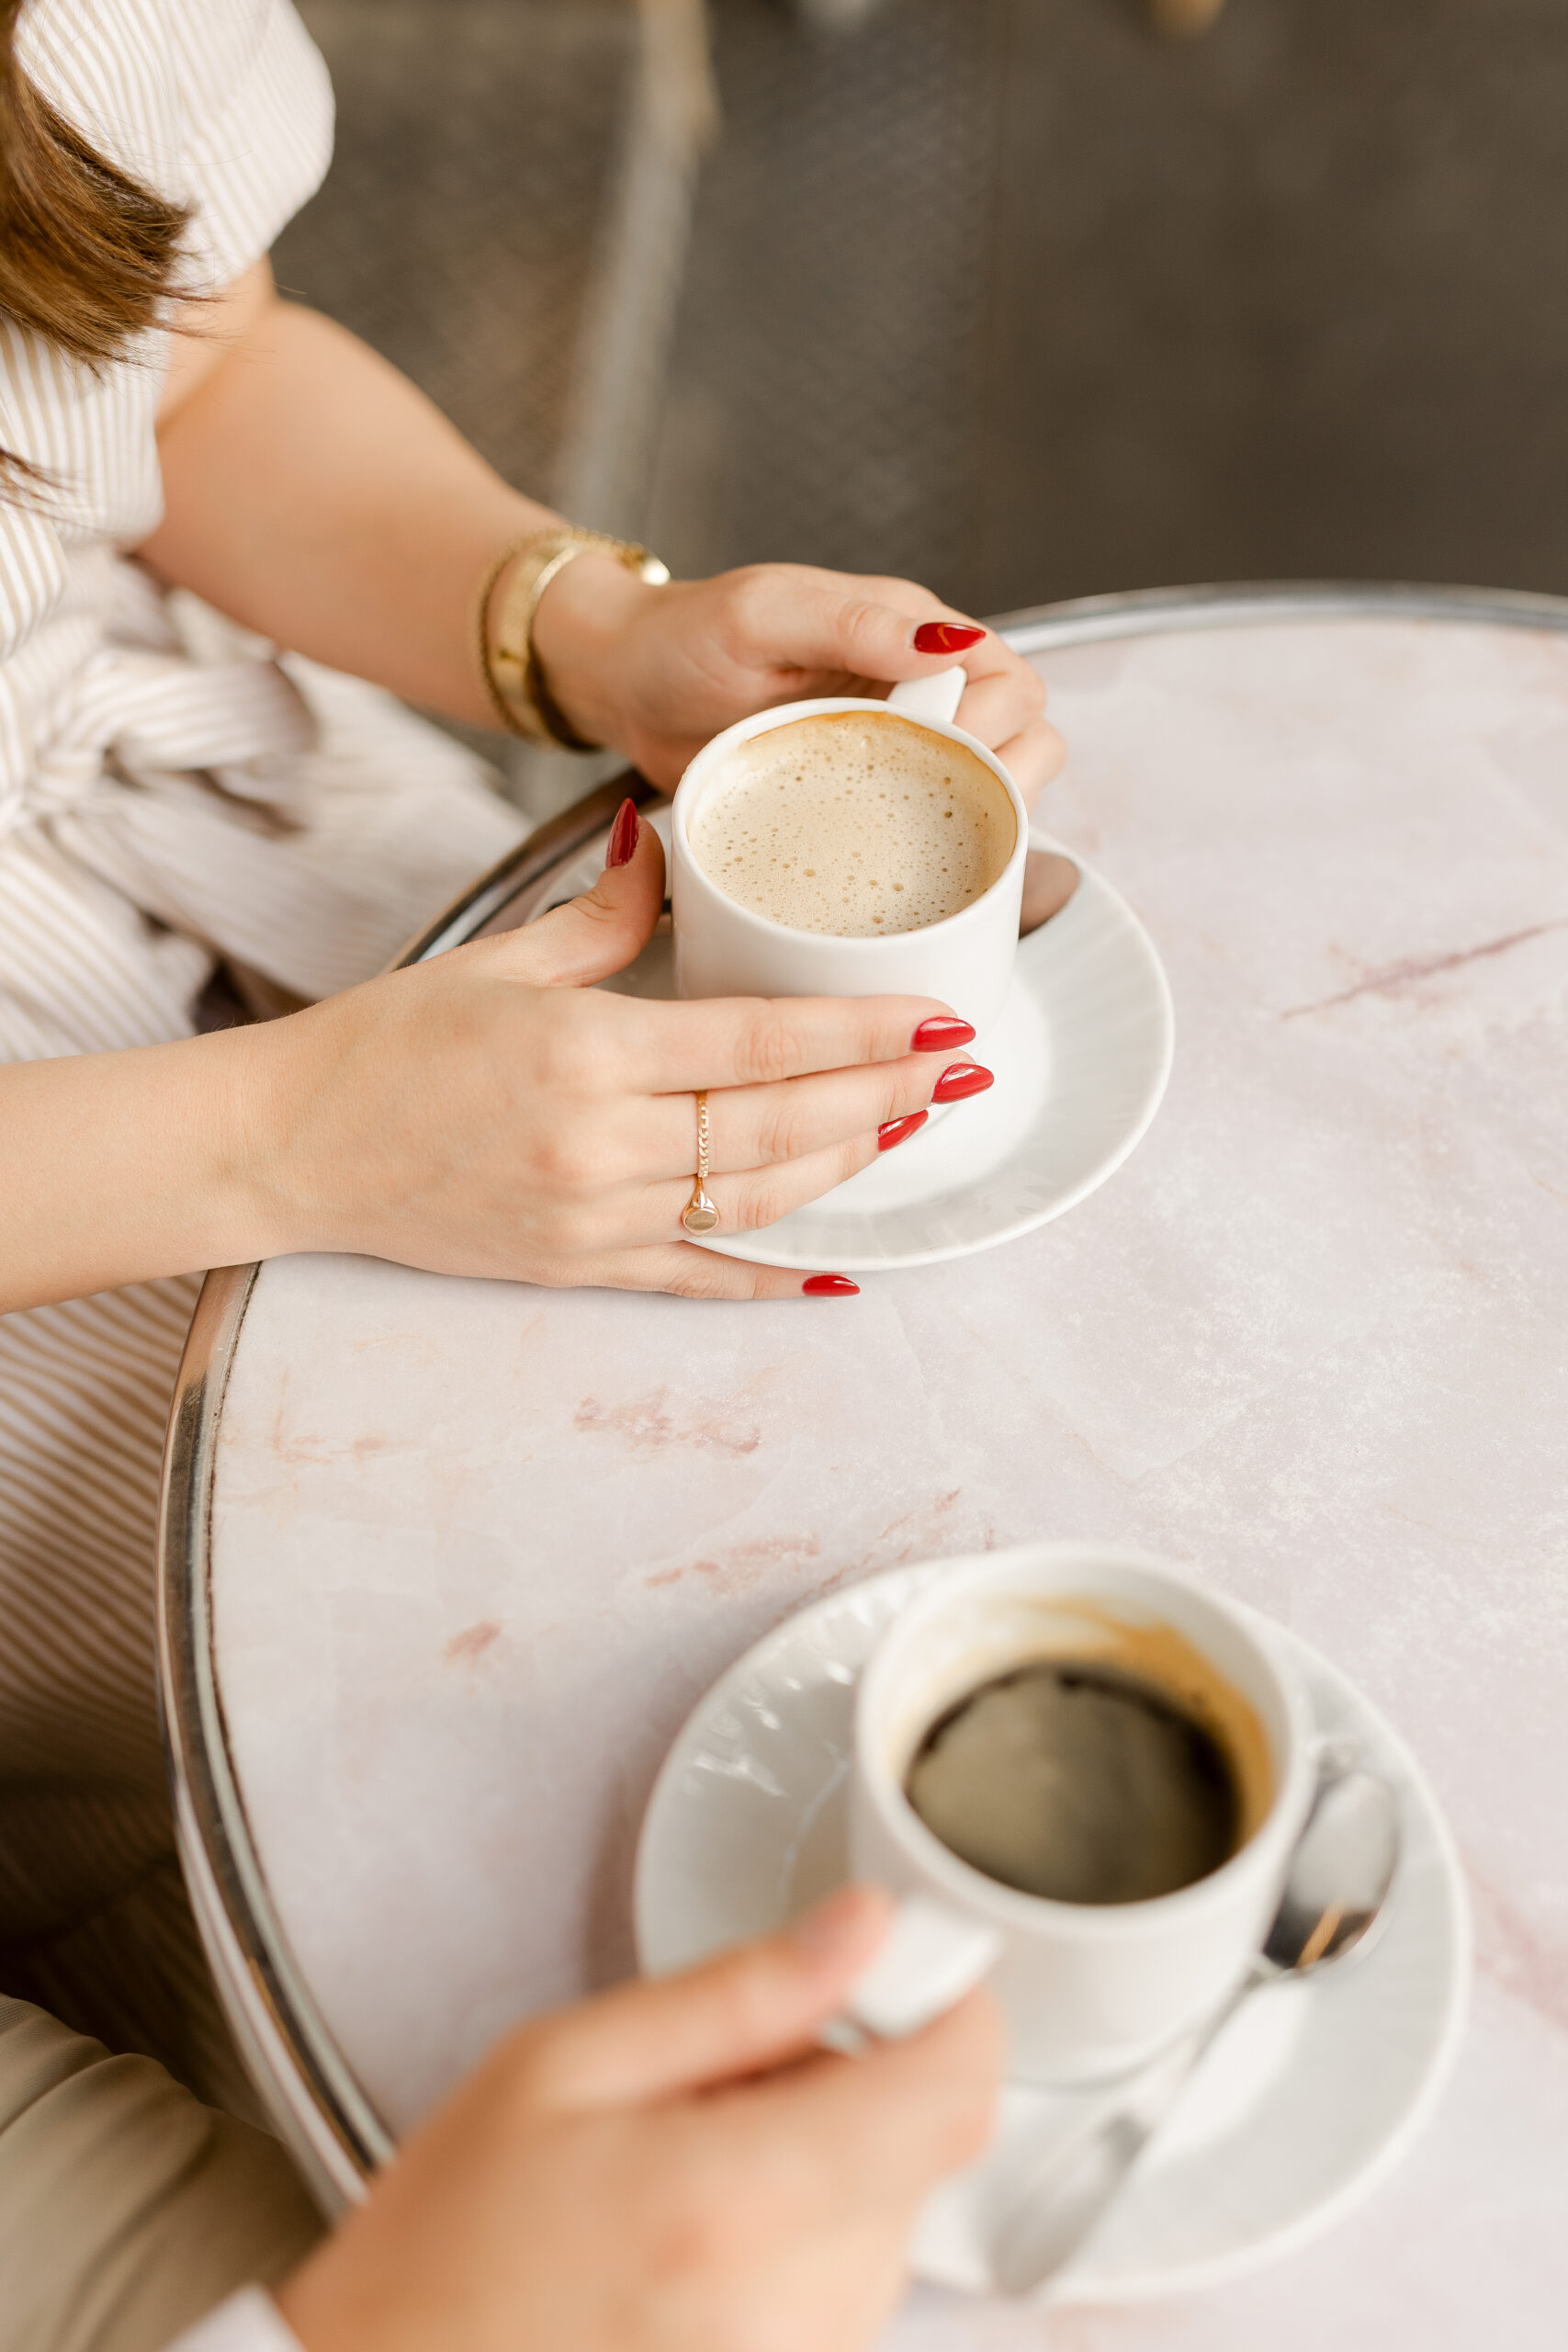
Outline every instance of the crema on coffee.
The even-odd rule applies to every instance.
[[[787,928],[846,936],[886,936],[941,922],[983,895],[1006,869],[1018,838],[1012,800],[988,767],[963,747],[893,713],[840,712],[789,722],[741,744],[709,785],[687,829],[693,857],[710,880],[737,903]]]

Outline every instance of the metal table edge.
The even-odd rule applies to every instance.
[[[232,1764],[213,1642],[210,1528],[219,1421],[231,1368],[259,1265],[217,1269],[205,1277],[176,1379],[165,1447],[160,1514],[157,1600],[159,1699],[181,1858],[200,1931],[244,2060],[278,2129],[327,2211],[355,2199],[393,2150],[393,2137],[348,2066],[294,1959],[270,1894]],[[1568,598],[1482,588],[1284,582],[1146,590],[1070,600],[1004,615],[990,625],[1024,655],[1096,640],[1207,628],[1356,618],[1425,619],[1568,632]],[[656,797],[646,780],[629,774],[604,786],[536,831],[466,890],[395,961],[398,969],[466,943],[610,823],[622,797]]]
[[[1475,586],[1391,582],[1286,581],[1222,583],[1142,590],[1062,601],[1001,615],[989,625],[1024,655],[1097,640],[1226,627],[1375,619],[1411,619],[1568,632],[1568,596]]]

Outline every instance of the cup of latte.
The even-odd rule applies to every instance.
[[[676,793],[671,827],[675,985],[680,996],[915,994],[938,998],[983,1034],[999,1013],[1013,969],[1027,846],[1027,813],[1010,776],[990,751],[952,722],[965,676],[958,669],[896,689],[887,703],[847,697],[796,702],[753,716],[721,733],[693,760]]]
[[[888,1626],[859,1682],[851,1799],[851,1861],[856,1876],[932,1900],[1002,1939],[991,1982],[1007,2018],[1012,2078],[1038,2084],[1081,2084],[1134,2067],[1202,2021],[1239,1982],[1267,1934],[1315,1784],[1315,1741],[1304,1692],[1268,1627],[1177,1569],[1135,1553],[1078,1543],[1040,1544],[961,1561]]]

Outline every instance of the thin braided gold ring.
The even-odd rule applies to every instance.
[[[711,1232],[719,1222],[719,1212],[705,1189],[709,1170],[711,1141],[706,1090],[695,1092],[697,1132],[697,1167],[693,1195],[680,1220],[687,1232],[694,1235]]]

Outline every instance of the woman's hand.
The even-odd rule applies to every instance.
[[[824,1193],[914,1130],[931,1099],[956,1102],[990,1082],[960,1051],[974,1034],[953,1009],[921,998],[640,1001],[590,987],[631,962],[652,933],[663,902],[663,850],[628,801],[612,834],[612,862],[593,889],[535,924],[378,978],[288,1018],[172,1044],[0,1067],[0,1312],[208,1266],[315,1249],[368,1254],[451,1273],[747,1298],[854,1292],[854,1283],[733,1261],[681,1238],[697,1157],[694,1091],[708,1089],[712,1149],[708,1189],[720,1212],[719,1235],[753,1229]]]
[[[988,2128],[1000,2057],[997,2016],[987,1996],[976,1993],[922,2034],[852,2060],[822,2054],[812,2041],[886,1932],[886,1897],[858,1888],[833,1899],[795,1931],[739,1951],[680,1978],[629,1985],[516,2032],[410,2142],[359,2210],[278,2293],[279,2307],[308,2352],[858,2352],[886,2320],[902,2286],[908,2233],[935,2181],[979,2154]]]
[[[452,1273],[737,1297],[799,1295],[800,1274],[732,1261],[683,1241],[679,1219],[691,1196],[697,1154],[694,1091],[708,1089],[712,1147],[708,1191],[720,1211],[720,1236],[767,1225],[864,1168],[891,1141],[886,1125],[922,1112],[971,1033],[951,1008],[919,998],[643,1001],[588,987],[632,961],[653,931],[663,901],[663,849],[628,802],[615,831],[611,865],[592,891],[527,927],[372,981],[246,1035],[254,1121],[245,1149],[264,1254],[313,1248],[361,1252]],[[852,1283],[823,1277],[818,1286],[850,1292]],[[968,1077],[943,1092],[975,1091]]]
[[[914,583],[891,578],[861,578],[794,565],[758,565],[703,581],[649,588],[608,557],[589,552],[567,564],[545,592],[535,621],[535,644],[555,699],[586,739],[621,748],[653,782],[671,786],[702,743],[743,716],[798,696],[886,694],[891,683],[924,676],[961,661],[970,680],[958,712],[959,722],[1003,758],[1030,803],[1063,763],[1065,747],[1043,718],[1045,689],[1034,671],[1002,641]],[[959,643],[917,646],[917,631],[935,628],[956,631]]]

